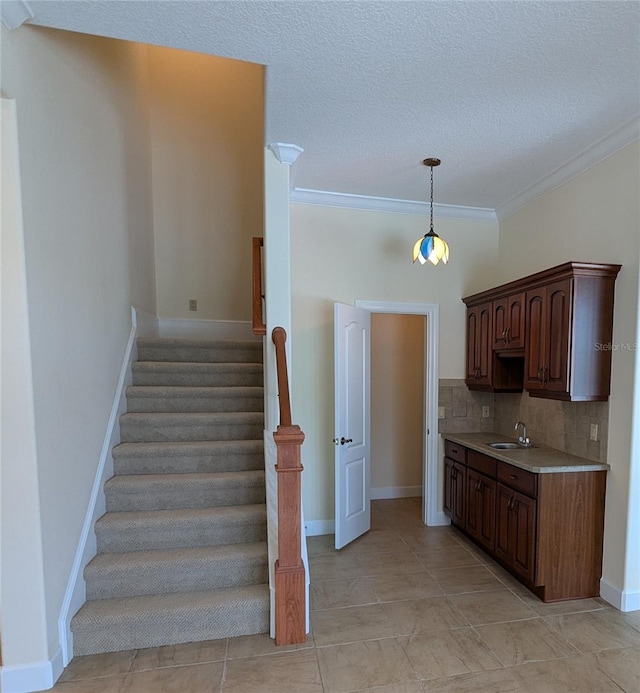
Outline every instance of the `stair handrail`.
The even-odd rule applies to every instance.
[[[252,242],[252,330],[254,335],[266,335],[266,326],[263,316],[263,301],[264,297],[263,288],[262,265],[262,249],[264,242],[263,237],[253,237]]]
[[[301,446],[305,437],[299,426],[292,423],[285,345],[287,336],[284,328],[276,327],[272,332],[272,340],[275,346],[280,416],[280,423],[273,435],[277,450],[277,462],[275,466],[278,482],[278,557],[275,563],[275,635],[276,645],[286,645],[306,642],[305,569],[301,553],[301,473],[303,469],[301,462]]]

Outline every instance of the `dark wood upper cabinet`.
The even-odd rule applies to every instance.
[[[605,401],[609,396],[613,318],[614,283],[621,265],[569,262],[559,266],[463,299],[467,307],[467,358],[466,381],[469,388],[501,392],[527,389],[531,396],[577,401]],[[482,311],[491,301],[491,313],[482,324]]]
[[[488,302],[481,305],[475,306],[467,311],[467,339],[466,362],[466,382],[478,389],[490,388],[492,383],[492,356],[490,344],[492,332],[492,304]]]
[[[493,301],[493,338],[492,347],[494,351],[504,352],[524,349],[525,309],[525,292],[520,292],[513,295],[503,297]]]

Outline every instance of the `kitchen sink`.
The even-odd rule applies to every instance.
[[[494,442],[487,444],[491,447],[497,449],[521,449],[524,448],[516,443],[508,442]]]

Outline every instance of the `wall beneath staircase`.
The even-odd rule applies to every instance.
[[[145,49],[134,44],[26,26],[10,33],[2,29],[2,92],[16,101],[21,165],[29,328],[31,338],[37,465],[36,495],[40,503],[46,633],[3,627],[3,665],[18,667],[43,658],[33,647],[44,638],[51,661],[59,654],[57,622],[87,506],[129,332],[131,303],[156,313]],[[21,599],[21,562],[3,560],[3,602]],[[3,526],[12,518],[12,504],[22,500],[3,487],[10,504],[3,504]]]

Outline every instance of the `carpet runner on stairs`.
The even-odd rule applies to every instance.
[[[84,569],[88,600],[71,621],[76,656],[267,632],[269,628],[269,604],[263,433],[262,342],[162,339],[138,339],[138,361],[132,366],[133,384],[127,391],[127,413],[120,418],[121,444],[113,449],[114,476],[105,483],[106,512],[95,524],[98,554]]]

